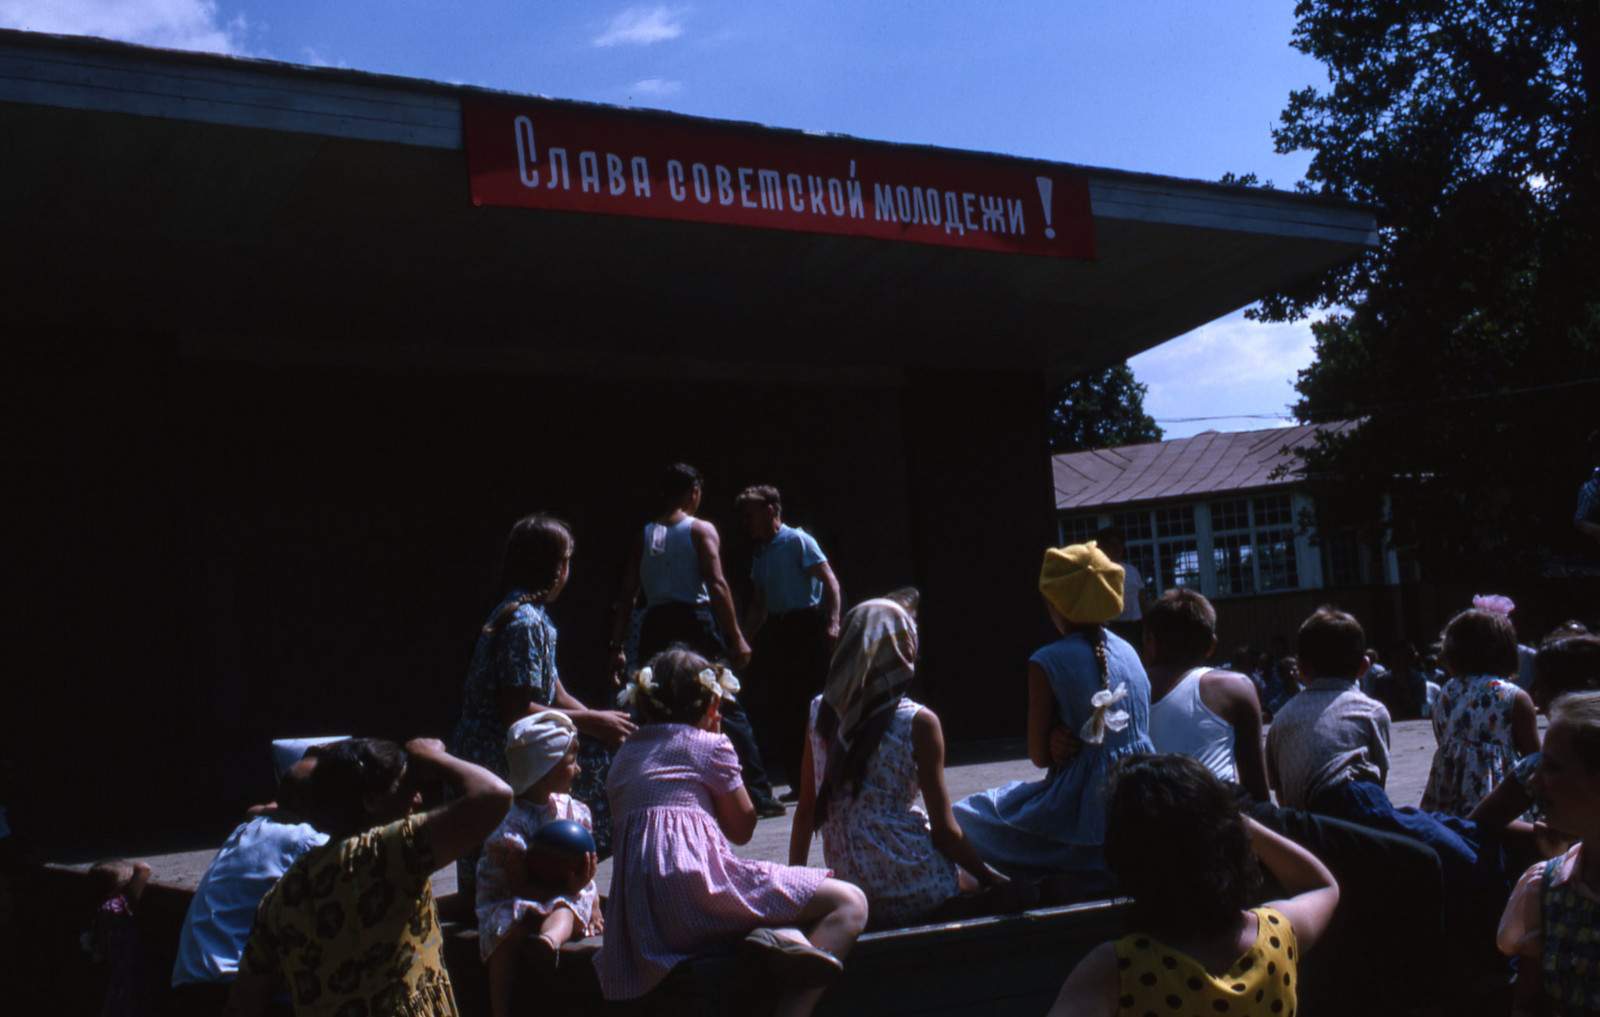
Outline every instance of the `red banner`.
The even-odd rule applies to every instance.
[[[920,149],[621,110],[579,107],[535,100],[501,101],[464,97],[462,105],[467,160],[473,204],[635,216],[862,237],[1037,256],[1093,259],[1095,246],[1088,180],[1042,163]]]

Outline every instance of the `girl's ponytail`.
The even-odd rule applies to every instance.
[[[516,598],[505,603],[485,625],[482,630],[482,635],[493,635],[502,625],[506,621],[525,605],[539,602],[549,593],[548,589],[542,592],[530,593],[524,593]]]

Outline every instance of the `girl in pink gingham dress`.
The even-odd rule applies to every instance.
[[[623,695],[638,712],[642,723],[614,758],[607,785],[613,816],[613,875],[605,917],[605,941],[594,962],[604,996],[611,1000],[632,999],[652,990],[682,961],[724,952],[743,944],[790,989],[780,999],[777,1013],[808,1014],[866,923],[866,899],[857,887],[830,878],[831,871],[740,858],[729,844],[748,842],[758,818],[743,785],[739,764],[730,740],[720,733],[719,701],[737,689],[736,679],[685,649],[672,649],[656,656],[635,678]]]

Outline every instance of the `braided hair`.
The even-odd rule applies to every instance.
[[[505,544],[502,571],[502,587],[503,591],[522,590],[520,595],[504,604],[483,627],[483,635],[491,635],[524,605],[545,602],[560,581],[562,566],[573,550],[574,542],[569,526],[556,517],[543,513],[536,513],[518,520],[513,526]]]
[[[1104,690],[1109,689],[1109,664],[1104,625],[1098,623],[1081,626],[1081,630],[1093,651],[1097,664],[1099,680],[1099,689]]]

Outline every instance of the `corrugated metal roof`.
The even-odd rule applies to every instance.
[[[1058,455],[1052,458],[1057,510],[1067,510],[1204,496],[1221,493],[1295,484],[1301,479],[1297,472],[1274,475],[1282,467],[1294,465],[1295,459],[1285,450],[1310,444],[1317,430],[1340,432],[1356,427],[1359,420],[1231,433],[1206,432],[1189,438]]]

